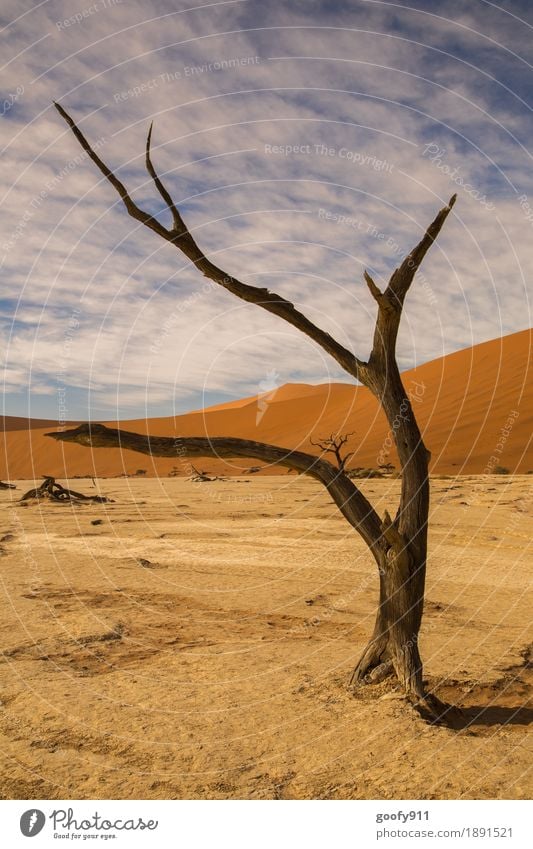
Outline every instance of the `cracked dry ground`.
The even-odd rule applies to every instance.
[[[464,711],[453,727],[426,725],[386,682],[350,695],[345,688],[349,672],[373,625],[378,579],[366,549],[318,485],[302,477],[265,477],[194,485],[181,479],[99,480],[98,489],[116,500],[111,504],[35,504],[23,508],[16,500],[25,487],[0,493],[1,647],[0,664],[1,798],[525,798],[531,794],[531,699],[530,552],[533,480],[528,476],[434,480],[426,609],[421,645],[427,679],[442,699],[461,705]],[[398,494],[397,480],[370,480],[362,487],[381,509],[392,509]],[[75,487],[94,494],[90,480]]]

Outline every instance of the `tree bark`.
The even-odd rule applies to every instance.
[[[381,369],[375,371],[373,390],[381,402],[394,438],[402,470],[402,480],[400,502],[394,521],[386,514],[382,527],[389,545],[378,565],[380,576],[380,595],[378,611],[372,638],[355,667],[350,682],[352,686],[372,679],[372,672],[381,667],[381,674],[385,673],[384,662],[388,671],[393,671],[407,693],[419,699],[424,699],[423,668],[419,650],[419,635],[423,611],[427,554],[427,530],[430,500],[429,473],[429,453],[425,446],[413,412],[411,402],[403,386],[395,361],[389,362],[385,380]]]

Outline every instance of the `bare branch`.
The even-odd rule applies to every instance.
[[[208,438],[194,437],[173,437],[147,436],[121,430],[108,428],[100,424],[84,424],[73,430],[46,433],[47,436],[61,442],[74,443],[89,447],[117,447],[157,457],[189,458],[196,457],[237,458],[252,458],[291,468],[311,476],[323,484],[343,514],[362,537],[376,555],[385,544],[382,532],[382,523],[377,513],[360,490],[341,472],[328,462],[309,454],[263,443],[241,439],[221,437]]]
[[[405,296],[425,255],[439,233],[456,200],[456,194],[450,200],[447,206],[441,209],[426,231],[422,239],[403,261],[391,276],[386,289],[382,294],[368,273],[364,272],[365,280],[378,305],[378,312],[374,334],[372,351],[369,361],[370,381],[367,385],[378,395],[375,378],[379,376],[383,377],[391,372],[391,369],[397,370],[395,355],[396,342]]]
[[[187,232],[187,228],[179,212],[176,207],[170,194],[159,178],[151,161],[151,140],[153,125],[152,121],[147,137],[146,148],[146,167],[158,191],[170,210],[173,218],[173,232],[180,235]]]
[[[392,274],[385,294],[394,296],[401,304],[411,284],[415,274],[427,252],[437,237],[457,198],[455,193],[451,198],[447,206],[440,210],[433,222],[429,225],[422,239]]]
[[[319,448],[324,452],[331,452],[332,448],[327,445],[329,444],[320,442],[316,442],[311,439],[309,439],[310,444],[314,446]]]
[[[355,431],[344,434],[332,434],[328,437],[319,437],[319,441],[315,442],[313,439],[309,439],[310,444],[320,448],[324,451],[342,447],[348,441],[351,436],[355,435]]]
[[[272,293],[268,289],[255,287],[241,282],[213,264],[203,253],[197,244],[178,211],[170,195],[159,179],[151,162],[150,151],[151,131],[148,135],[146,157],[147,168],[159,192],[169,207],[174,217],[174,229],[168,230],[164,227],[152,216],[140,209],[134,202],[125,187],[108,166],[101,160],[71,117],[59,104],[55,103],[56,108],[68,125],[84,150],[119,194],[129,214],[180,250],[208,278],[244,301],[252,303],[281,318],[312,339],[338,362],[351,375],[365,383],[366,363],[360,360],[350,351],[335,340],[331,335],[317,327],[290,302],[276,293]]]
[[[336,435],[339,440],[339,446],[342,447],[342,445],[346,444],[350,438],[350,437],[354,436],[356,432],[355,431],[351,432],[350,432],[343,435]]]
[[[78,141],[90,158],[119,194],[129,214],[134,218],[165,238],[171,234],[150,215],[139,208],[132,199],[123,183],[114,174],[92,148],[84,136],[70,116],[59,103],[54,102],[55,107],[67,123]]]
[[[382,302],[383,294],[370,275],[367,270],[364,270],[364,278],[367,285],[372,296],[376,301],[378,305]]]

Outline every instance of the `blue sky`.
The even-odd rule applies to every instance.
[[[529,2],[382,2],[378,0],[269,4],[247,0],[213,3],[122,0],[34,3],[6,0],[2,5],[2,188],[0,247],[3,286],[0,300],[5,414],[77,419],[169,415],[294,381],[321,382],[346,379],[339,367],[311,342],[275,318],[212,287],[180,254],[129,218],[51,106],[55,98],[67,108],[142,205],[167,218],[143,167],[143,151],[148,124],[154,119],[153,157],[203,250],[233,276],[281,292],[360,357],[368,356],[375,309],[362,278],[365,267],[382,283],[454,191],[459,200],[409,296],[398,347],[402,369],[532,325],[528,298],[533,260],[533,171],[531,159],[531,55],[533,8]]]

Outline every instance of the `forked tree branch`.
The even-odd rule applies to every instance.
[[[433,222],[429,225],[423,238],[392,274],[385,295],[394,296],[402,305],[406,294],[413,280],[414,276],[427,252],[439,234],[446,219],[457,199],[457,195],[453,194],[447,206],[440,210]]]
[[[283,297],[266,289],[243,283],[218,267],[205,256],[188,229],[170,194],[157,174],[151,159],[152,124],[149,129],[146,146],[146,168],[156,187],[172,215],[174,225],[168,230],[155,217],[144,211],[134,202],[124,185],[97,154],[72,118],[59,103],[53,104],[66,122],[83,149],[120,196],[129,215],[177,247],[204,275],[242,300],[252,303],[281,318],[311,338],[335,359],[346,372],[370,388],[375,394],[379,394],[375,378],[377,373],[384,365],[392,363],[395,357],[395,345],[405,296],[426,253],[437,237],[456,199],[455,194],[447,205],[438,213],[421,240],[393,273],[384,292],[381,291],[366,270],[364,276],[372,296],[379,305],[372,352],[368,364],[360,359],[312,322]]]
[[[382,521],[368,500],[349,478],[328,462],[313,455],[268,444],[241,439],[221,437],[210,438],[192,437],[174,437],[146,436],[118,429],[112,429],[100,424],[84,424],[73,430],[46,433],[47,436],[61,442],[74,443],[88,447],[120,448],[158,457],[182,458],[185,462],[195,457],[238,458],[251,458],[294,469],[311,476],[323,484],[342,513],[363,538],[369,547],[376,553],[387,544],[383,534]]]
[[[153,127],[153,121],[150,125],[146,143],[146,156],[145,161],[147,170],[152,178],[157,189],[163,199],[171,211],[173,220],[173,232],[181,235],[187,232],[187,228],[170,194],[159,178],[152,163],[151,156],[151,139]]]
[[[281,296],[266,289],[243,283],[219,268],[204,255],[191,234],[176,207],[169,193],[158,176],[152,164],[150,152],[152,127],[150,127],[146,148],[146,167],[159,193],[171,211],[173,218],[173,228],[167,229],[152,216],[142,210],[132,199],[123,183],[119,180],[93,149],[74,121],[62,106],[55,102],[55,107],[66,122],[83,149],[120,196],[129,215],[174,245],[208,278],[244,301],[252,303],[281,318],[311,338],[335,359],[350,375],[364,382],[366,365],[326,332],[316,326],[290,302]]]

